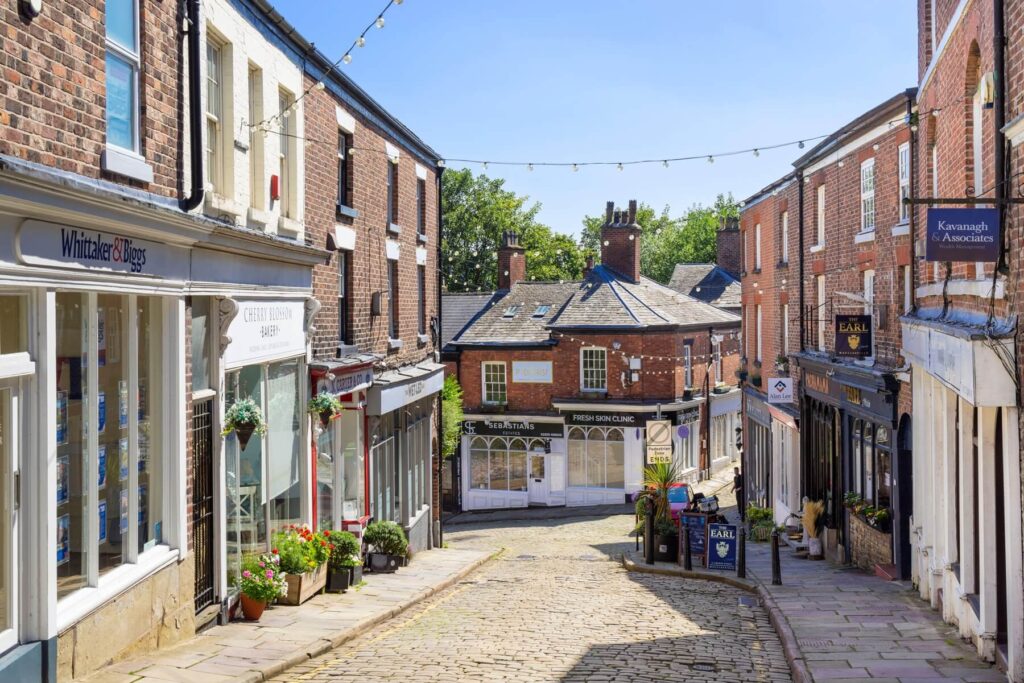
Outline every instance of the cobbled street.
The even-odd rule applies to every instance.
[[[455,526],[446,532],[445,541],[454,548],[504,549],[500,555],[466,579],[401,616],[330,653],[289,670],[276,681],[497,681],[656,681],[679,680],[748,681],[791,681],[782,649],[765,612],[743,591],[715,583],[625,572],[618,557],[635,542],[627,534],[634,520],[629,514],[609,517],[497,522]]]

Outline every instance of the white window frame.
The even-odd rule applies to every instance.
[[[817,343],[818,351],[823,352],[826,350],[825,337],[825,300],[826,296],[825,287],[825,278],[821,275],[816,276],[817,304],[815,311],[815,319],[817,323]]]
[[[910,214],[910,205],[903,201],[910,197],[910,144],[907,142],[899,145],[897,153],[898,159],[899,205],[899,218],[901,224],[909,222]]]
[[[861,233],[867,233],[875,230],[875,160],[872,156],[861,164],[860,171],[860,183]]]
[[[600,347],[584,347],[580,349],[580,388],[581,392],[606,392],[608,383],[607,376],[608,371],[607,356],[607,349]],[[592,379],[596,378],[597,368],[594,364],[588,367],[588,360],[595,361],[600,357],[603,371],[601,375],[602,382],[601,386],[588,386],[588,370],[593,375]],[[588,355],[592,357],[589,360]]]
[[[206,97],[204,110],[205,128],[205,149],[207,164],[207,190],[223,195],[224,162],[223,141],[225,128],[230,131],[231,126],[224,127],[224,42],[208,29],[206,45],[206,72],[204,81]],[[211,53],[214,57],[212,61],[215,69],[211,69]],[[211,135],[211,126],[215,134]]]
[[[295,218],[295,209],[296,199],[293,195],[293,186],[295,181],[296,147],[295,126],[294,122],[298,115],[295,105],[295,96],[289,91],[280,87],[278,91],[279,111],[279,141],[278,158],[279,188],[280,198],[279,202],[280,216],[288,218]],[[281,115],[285,110],[289,112],[288,117]]]
[[[825,245],[826,235],[826,222],[825,218],[826,202],[826,187],[823,182],[817,189],[817,243],[816,245],[819,249]]]
[[[715,341],[713,343],[713,366],[716,382],[724,382],[722,364],[721,342]]]
[[[756,325],[756,354],[755,361],[763,361],[762,319],[762,306],[758,303],[755,307]]]
[[[482,402],[486,405],[507,405],[507,369],[505,361],[483,361],[481,364],[481,378]],[[495,375],[492,379],[489,375],[489,370],[495,370],[500,369],[500,382]],[[496,391],[500,392],[500,396],[494,393]]]
[[[782,344],[782,355],[788,357],[789,351],[788,315],[788,303],[783,303],[781,309]]]
[[[762,263],[761,256],[761,223],[755,224],[754,237],[754,248],[755,262],[754,267],[755,271],[760,271]]]
[[[911,284],[911,265],[906,265],[901,267],[904,281],[903,284],[904,312],[905,314],[910,313],[913,305],[913,294]]]
[[[139,77],[141,70],[141,60],[139,14],[138,0],[134,0],[132,4],[134,31],[134,45],[130,46],[121,45],[106,35],[105,40],[106,53],[110,53],[129,64],[132,69],[132,100],[134,105],[132,113],[132,148],[126,148],[109,141],[107,137],[107,145],[122,150],[126,150],[136,155],[141,154],[139,83]]]
[[[263,70],[256,64],[249,62],[247,71],[248,119],[247,124],[251,126],[250,131],[250,147],[248,153],[249,157],[250,207],[259,210],[265,209],[266,185],[264,167],[264,133],[252,125],[263,120]]]
[[[780,261],[784,264],[788,264],[788,210],[781,212],[781,257]]]
[[[693,377],[692,354],[692,345],[684,345],[684,384],[686,388],[693,388]]]

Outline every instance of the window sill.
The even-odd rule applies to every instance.
[[[590,397],[603,398],[607,396],[607,389],[589,389],[581,388],[580,391],[583,395]]]
[[[758,275],[762,273],[762,271],[760,267],[756,267],[751,271],[750,271],[752,275]]]
[[[891,229],[891,235],[895,236],[910,235],[910,227],[909,222],[904,221],[898,224]]]
[[[257,225],[264,231],[273,221],[273,215],[270,211],[259,209],[251,206],[247,211],[247,222],[252,225]]]
[[[152,166],[147,163],[144,157],[130,150],[108,144],[101,154],[100,164],[103,171],[119,175],[146,183],[152,183],[154,175]]]
[[[392,223],[388,223],[387,232],[391,234],[398,235],[401,233],[401,228],[398,224]]]
[[[417,233],[417,242],[421,244],[427,244],[428,242],[428,236],[424,233]]]
[[[788,265],[789,265],[788,261],[780,261],[776,264],[775,268],[778,270],[779,269],[788,269]]]
[[[206,195],[206,201],[204,204],[203,211],[206,215],[219,218],[226,215],[231,217],[234,223],[243,216],[247,216],[247,212],[243,208],[240,203],[209,190]]]
[[[336,216],[341,217],[345,217],[355,219],[359,217],[359,214],[358,210],[343,204],[336,204]]]
[[[388,338],[388,347],[389,351],[393,351],[400,350],[403,345],[403,341],[400,339]]]
[[[337,357],[342,358],[351,355],[359,354],[359,349],[356,345],[341,343],[337,344]]]
[[[58,633],[66,630],[95,610],[113,602],[118,596],[134,586],[175,562],[179,556],[179,552],[165,545],[160,545],[138,556],[138,563],[122,565],[100,578],[98,586],[83,588],[60,600],[58,604],[57,629]]]
[[[428,343],[429,339],[428,335],[424,334],[417,334],[417,341],[419,346],[424,346]]]
[[[873,228],[870,230],[861,232],[854,236],[854,244],[860,244],[869,242],[873,242],[875,239],[875,231]]]
[[[809,253],[817,253],[823,251],[825,246],[824,244],[816,244],[809,247]]]
[[[278,220],[278,235],[297,239],[303,233],[303,225],[300,221],[284,216],[280,216]]]

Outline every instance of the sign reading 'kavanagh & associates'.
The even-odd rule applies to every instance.
[[[1000,241],[1000,231],[999,210],[995,208],[929,208],[927,214],[927,228],[926,261],[976,262],[997,262],[999,257]]]

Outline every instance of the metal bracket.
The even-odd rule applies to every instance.
[[[1006,198],[1000,199],[975,197],[953,198],[911,198],[907,197],[902,200],[904,204],[913,205],[931,205],[954,204],[996,204],[1001,205],[1020,204],[1024,204],[1024,198]]]

